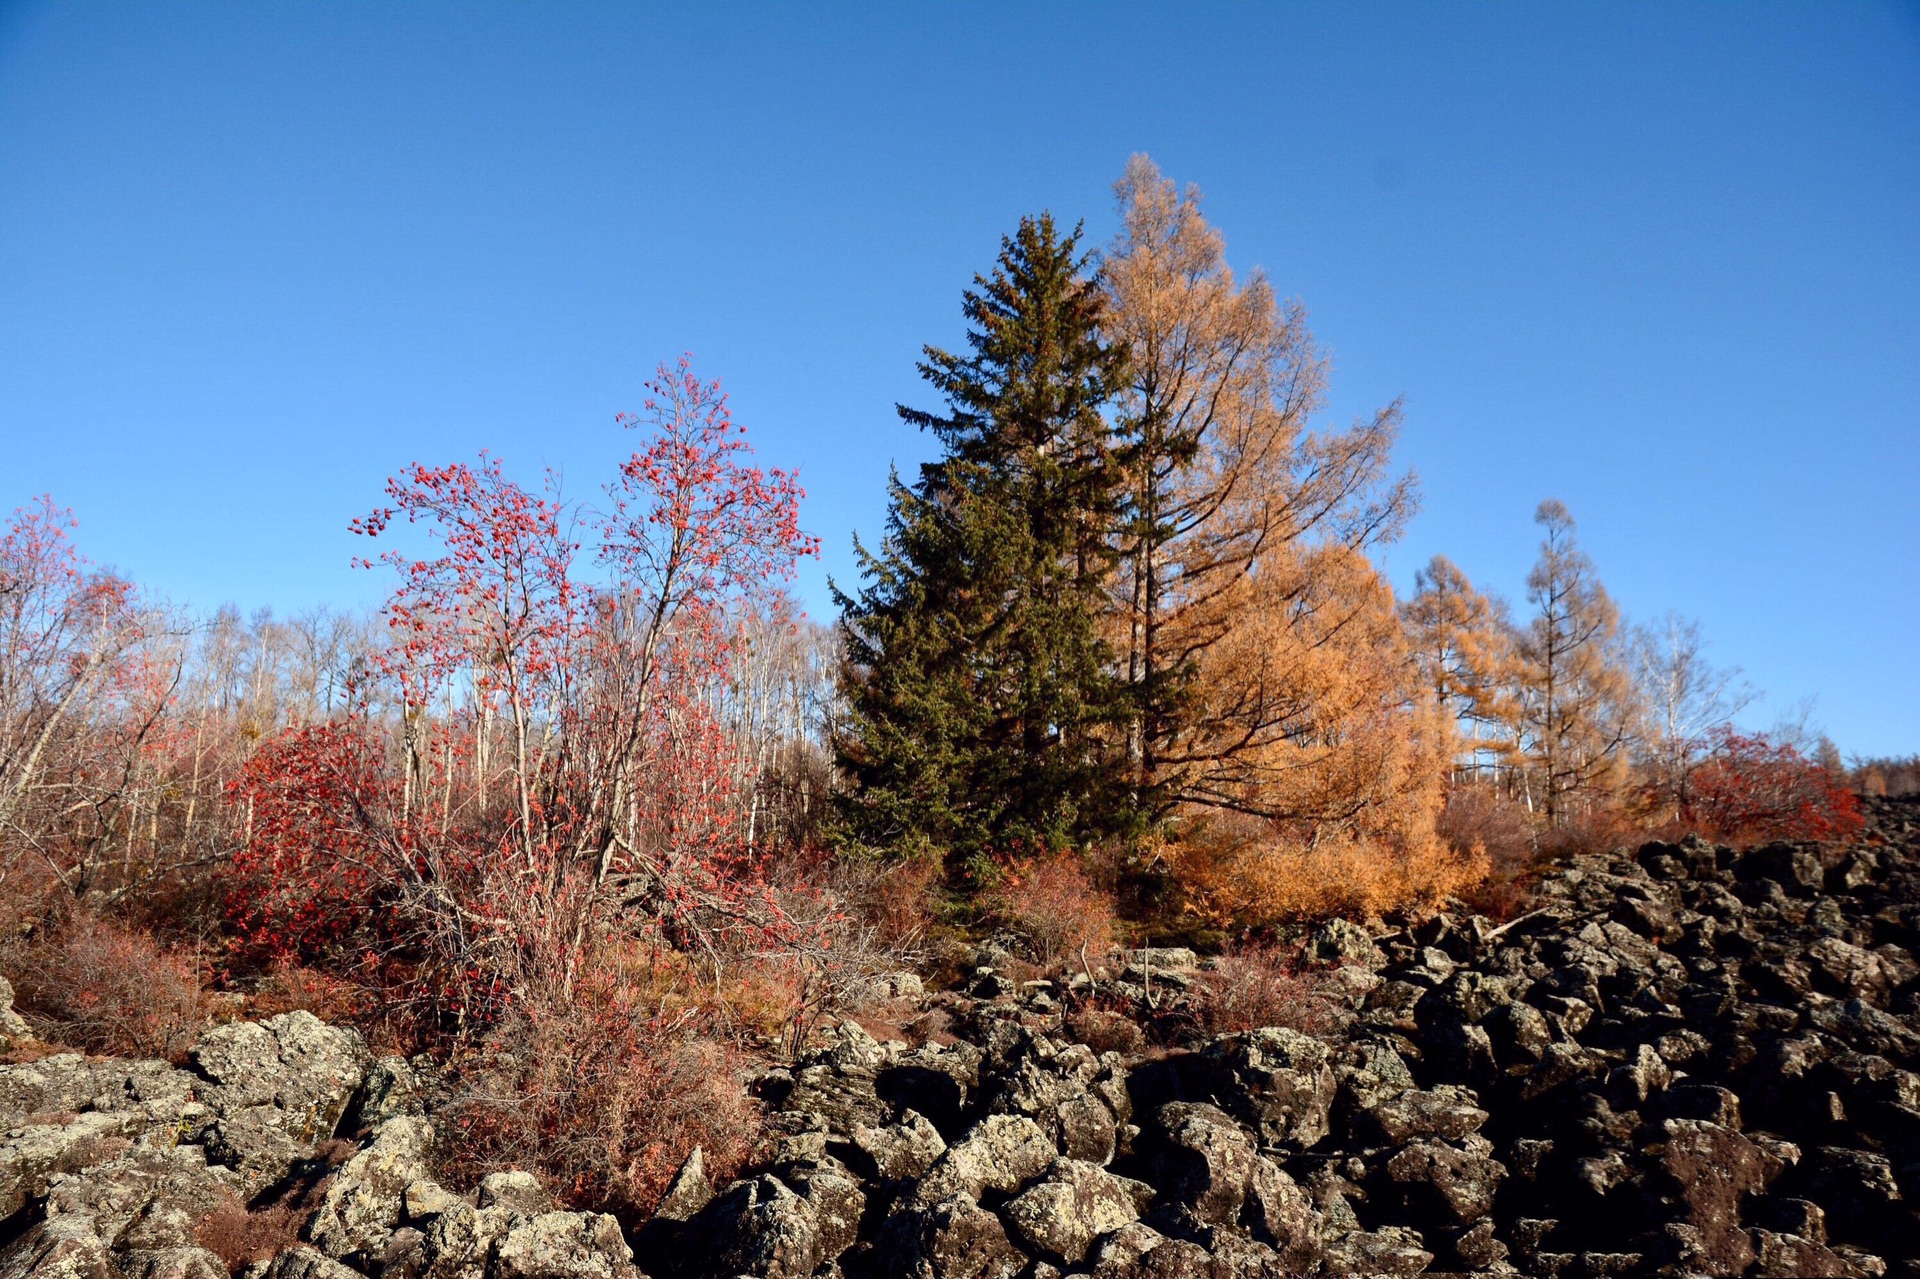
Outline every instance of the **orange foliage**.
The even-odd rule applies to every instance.
[[[1234,753],[1213,765],[1212,814],[1194,821],[1168,854],[1200,910],[1217,918],[1253,925],[1337,911],[1375,913],[1433,902],[1479,879],[1485,859],[1449,850],[1435,831],[1452,737],[1440,714],[1414,688],[1391,592],[1363,554],[1340,547],[1324,547],[1293,555],[1275,554],[1241,591],[1240,623],[1202,668],[1201,686]]]

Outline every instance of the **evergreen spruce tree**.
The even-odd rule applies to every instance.
[[[1065,846],[1130,832],[1135,819],[1122,760],[1128,693],[1102,629],[1122,475],[1103,410],[1123,374],[1123,355],[1099,339],[1102,299],[1078,252],[1079,231],[1063,237],[1044,214],[1004,240],[996,269],[964,294],[970,353],[962,356],[928,346],[919,370],[948,403],[944,415],[900,406],[901,418],[935,434],[944,450],[911,487],[893,477],[887,533],[877,554],[857,546],[865,582],[855,597],[836,591],[848,655],[843,682],[849,713],[837,741],[838,762],[849,784],[841,812],[849,834],[863,845],[898,850],[940,848],[958,880],[969,879],[989,854]]]

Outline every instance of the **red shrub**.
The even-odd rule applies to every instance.
[[[288,731],[261,747],[230,787],[229,796],[244,815],[245,842],[231,860],[230,922],[245,941],[279,960],[333,954],[352,933],[367,926],[375,893],[391,873],[385,818],[389,810],[383,751],[366,734],[349,725],[329,723]]]
[[[592,955],[573,990],[544,987],[525,990],[486,1043],[484,1056],[466,1063],[451,1115],[450,1177],[462,1182],[496,1170],[519,1168],[537,1172],[555,1193],[576,1207],[611,1211],[633,1224],[651,1211],[677,1167],[696,1145],[702,1149],[710,1174],[724,1179],[741,1162],[756,1136],[758,1112],[741,1082],[742,1057],[717,1038],[670,973],[653,969],[645,955],[604,951]]]
[[[1299,971],[1291,952],[1275,947],[1255,945],[1217,957],[1214,969],[1201,975],[1197,1017],[1204,1029],[1213,1034],[1235,1033],[1268,1027],[1284,1027],[1312,1035],[1327,1029],[1332,1009],[1311,978]]]
[[[0,960],[15,986],[19,1007],[42,1036],[89,1052],[182,1060],[205,1022],[207,1009],[198,957],[164,947],[148,935],[80,914],[46,935],[8,941]]]
[[[1032,948],[1034,961],[1044,970],[1052,971],[1084,952],[1090,958],[1104,955],[1114,944],[1115,915],[1111,897],[1097,886],[1079,857],[1069,852],[1003,862],[1001,882],[987,898],[987,906],[997,920],[1027,940]]]
[[[1728,843],[1750,844],[1776,840],[1840,840],[1856,834],[1864,826],[1857,799],[1825,770],[1789,745],[1776,743],[1763,736],[1718,731],[1707,760],[1693,772],[1682,811],[1683,821],[1705,834]]]

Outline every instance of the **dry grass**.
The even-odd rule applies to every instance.
[[[40,1036],[94,1053],[159,1058],[179,1063],[207,1021],[209,1005],[199,956],[165,947],[148,935],[110,921],[77,913],[60,924],[30,936],[16,936],[0,946],[0,966],[14,983],[17,1008]]]
[[[250,1208],[235,1195],[224,1194],[218,1204],[194,1222],[195,1241],[225,1261],[230,1273],[237,1275],[252,1263],[269,1260],[300,1242],[303,1227],[319,1203],[331,1171],[358,1150],[353,1143],[335,1139],[320,1144],[315,1157],[271,1199]]]
[[[1125,1014],[1096,1007],[1087,1007],[1075,1011],[1066,1019],[1065,1028],[1071,1038],[1098,1053],[1113,1051],[1130,1058],[1138,1056],[1146,1047],[1146,1037],[1140,1027]]]

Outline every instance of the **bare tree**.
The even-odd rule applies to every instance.
[[[1635,680],[1647,716],[1645,737],[1640,745],[1640,757],[1664,806],[1676,813],[1686,805],[1688,781],[1714,730],[1724,727],[1761,696],[1737,667],[1717,668],[1705,656],[1706,645],[1697,622],[1670,611],[1653,623],[1634,627],[1630,638]]]

